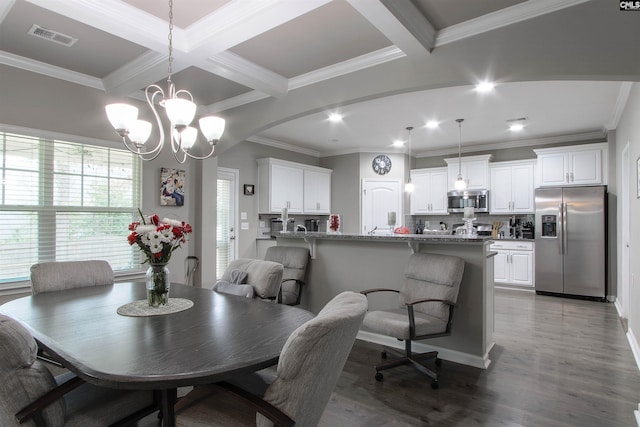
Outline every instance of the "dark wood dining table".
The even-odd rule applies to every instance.
[[[22,322],[31,332],[41,348],[58,359],[71,371],[88,383],[118,389],[148,389],[160,391],[162,396],[164,425],[172,426],[175,421],[174,406],[178,387],[221,381],[268,367],[276,363],[287,338],[299,326],[313,317],[312,313],[302,309],[260,300],[220,294],[207,289],[175,284],[171,284],[170,297],[193,301],[192,307],[180,312],[154,316],[133,317],[117,314],[118,308],[128,303],[146,298],[145,283],[118,283],[113,285],[87,287],[39,294],[16,299],[0,306],[1,312]]]

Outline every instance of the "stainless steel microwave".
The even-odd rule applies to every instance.
[[[465,207],[473,207],[475,212],[489,212],[489,190],[465,190],[463,191],[449,191],[447,194],[448,208],[448,212],[454,213],[458,212],[463,213]]]

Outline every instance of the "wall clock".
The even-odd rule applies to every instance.
[[[379,175],[384,175],[388,173],[391,169],[392,164],[390,158],[385,155],[378,155],[373,159],[372,166],[374,172]]]

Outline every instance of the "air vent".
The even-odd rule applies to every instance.
[[[78,39],[72,37],[34,24],[28,32],[28,34],[60,44],[70,47],[78,41]]]

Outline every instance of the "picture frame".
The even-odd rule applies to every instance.
[[[252,196],[254,195],[254,191],[255,189],[253,184],[244,184],[244,195]]]
[[[640,156],[639,156],[636,161],[636,168],[637,176],[636,174],[637,182],[637,198],[640,199]]]
[[[166,168],[162,167],[160,171],[161,178],[160,195],[160,206],[183,206],[185,197],[186,187],[186,171],[172,168]]]

